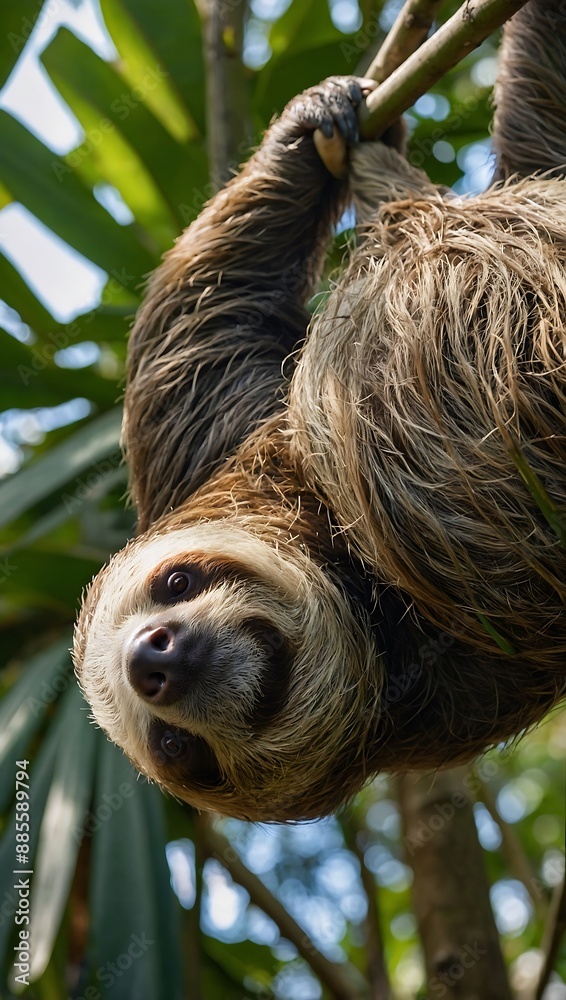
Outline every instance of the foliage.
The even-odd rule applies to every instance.
[[[102,13],[118,55],[106,62],[68,28],[60,28],[41,56],[46,72],[84,130],[83,142],[64,156],[56,154],[7,111],[0,111],[0,207],[18,202],[71,247],[105,272],[106,281],[99,305],[64,324],[55,319],[1,248],[0,281],[11,318],[0,331],[2,362],[0,384],[4,431],[21,450],[22,468],[0,485],[0,955],[0,995],[10,996],[11,966],[16,940],[14,874],[16,761],[30,759],[33,981],[25,995],[43,1000],[56,996],[188,998],[318,997],[321,989],[308,966],[247,891],[236,886],[218,858],[205,860],[205,841],[193,814],[138,778],[122,755],[92,726],[73,677],[68,653],[72,625],[82,587],[133,530],[133,515],[124,505],[126,473],[119,456],[119,400],[128,328],[142,294],[144,278],[211,193],[206,152],[205,76],[200,15],[192,0],[101,0]],[[361,878],[363,862],[380,909],[387,960],[397,998],[423,996],[424,978],[410,896],[410,871],[392,779],[375,781],[343,816],[314,825],[265,829],[226,820],[221,826],[245,861],[333,962],[347,960],[366,974],[368,881]],[[566,750],[566,720],[558,714],[511,753],[483,761],[485,781],[475,808],[505,954],[518,986],[533,974],[551,887],[558,883],[563,862],[563,761]],[[326,0],[294,0],[289,4],[256,0],[248,26],[246,78],[255,142],[278,109],[297,92],[330,74],[362,71],[391,20],[392,4],[362,1],[355,31],[340,30]],[[488,42],[449,75],[409,115],[412,132],[410,157],[438,182],[470,188],[473,168],[485,155],[495,41]],[[0,36],[11,41],[0,56],[0,85],[8,79],[39,11],[35,0],[0,9]],[[118,193],[131,221],[118,221],[103,205],[108,189]],[[78,370],[72,351],[85,341],[97,345],[92,363]],[[46,418],[77,399],[81,423]],[[481,799],[509,820],[505,850],[499,848],[502,833]],[[330,259],[339,261],[346,235],[340,235]],[[25,435],[25,417],[34,416],[36,435]],[[165,845],[177,890],[170,889]],[[532,884],[520,882],[528,869]]]

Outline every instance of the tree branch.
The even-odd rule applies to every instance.
[[[360,112],[360,127],[362,136],[367,139],[378,136],[448,71],[524,5],[525,0],[466,0],[462,7],[374,91],[370,94]]]
[[[188,910],[183,910],[182,919],[182,939],[186,960],[184,964],[184,994],[185,1000],[203,1000],[202,985],[202,941],[201,926],[203,855],[201,841],[200,827],[196,819],[197,811],[191,809],[193,825],[192,838],[195,854],[195,901],[193,907]]]
[[[478,777],[480,788],[477,800],[484,804],[501,833],[503,851],[507,859],[511,873],[522,882],[529,894],[539,917],[544,919],[548,910],[544,896],[535,890],[538,883],[533,869],[514,828],[500,816],[495,799],[490,788]]]
[[[207,93],[207,132],[210,172],[214,186],[218,189],[233,175],[242,160],[248,144],[249,130],[248,104],[245,74],[242,58],[245,20],[247,13],[247,0],[233,0],[229,4],[222,0],[205,0],[205,50]]]
[[[367,898],[368,912],[364,922],[368,963],[368,977],[370,982],[372,1000],[391,1000],[392,994],[384,954],[382,929],[378,901],[378,887],[373,875],[366,865],[363,848],[360,843],[360,838],[367,834],[365,829],[361,828],[352,806],[339,817],[347,848],[357,857],[360,864],[362,885]]]
[[[425,41],[438,9],[441,5],[442,0],[407,0],[373,60],[364,75],[382,83]]]
[[[202,814],[198,820],[202,836],[202,848],[205,854],[218,860],[237,883],[246,889],[253,903],[261,908],[277,925],[282,935],[295,946],[299,953],[335,1000],[370,1000],[367,982],[353,965],[346,963],[338,965],[329,961],[315,946],[306,933],[288,912],[283,905],[267,888],[259,878],[246,867],[227,838],[212,827],[209,818]]]

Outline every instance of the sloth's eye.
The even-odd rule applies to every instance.
[[[176,597],[183,596],[190,588],[192,581],[192,577],[187,572],[175,572],[170,574],[167,580],[167,589],[170,595]]]
[[[200,592],[205,582],[203,574],[198,566],[194,567],[189,564],[181,562],[176,565],[162,566],[150,581],[150,592],[152,597],[156,602],[166,604],[190,600]]]
[[[171,731],[166,731],[161,740],[161,747],[164,753],[169,757],[180,757],[184,749],[184,745],[182,737],[178,733]]]

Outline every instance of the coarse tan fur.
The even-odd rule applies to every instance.
[[[347,182],[333,180],[313,147],[312,128],[334,122],[355,142],[352,110],[360,95],[350,77],[330,80],[290,103],[243,171],[212,199],[153,275],[129,344],[124,436],[140,533],[96,578],[85,598],[76,631],[74,663],[95,718],[141,771],[195,806],[253,820],[301,819],[331,812],[380,769],[435,767],[467,760],[536,723],[564,694],[566,682],[566,552],[559,537],[565,490],[566,238],[566,100],[566,28],[560,0],[532,0],[505,28],[495,114],[496,184],[483,194],[466,198],[438,188],[384,142],[354,145]],[[356,208],[359,238],[346,270],[304,336],[330,229],[351,198]],[[531,178],[540,166],[552,174]]]

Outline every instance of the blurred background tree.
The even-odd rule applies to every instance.
[[[95,572],[134,530],[134,515],[124,504],[127,476],[119,454],[120,397],[128,329],[142,294],[144,278],[220,183],[245,159],[272,117],[293,95],[330,74],[364,72],[401,6],[396,0],[232,0],[219,5],[189,0],[21,0],[0,9],[0,183],[0,546],[0,997],[18,996],[13,967],[19,900],[14,888],[16,776],[20,759],[30,760],[31,984],[23,994],[39,999],[241,1000],[338,998],[521,1000],[565,1000],[566,956],[560,942],[566,919],[563,888],[565,713],[557,713],[515,747],[494,750],[469,771],[373,781],[340,816],[315,823],[272,827],[199,817],[137,777],[126,760],[91,724],[67,655],[80,592]],[[498,40],[490,38],[409,112],[410,159],[437,181],[471,193],[490,182],[489,120]],[[340,265],[352,220],[343,218],[329,256],[329,269]],[[441,5],[441,21],[458,5]]]

